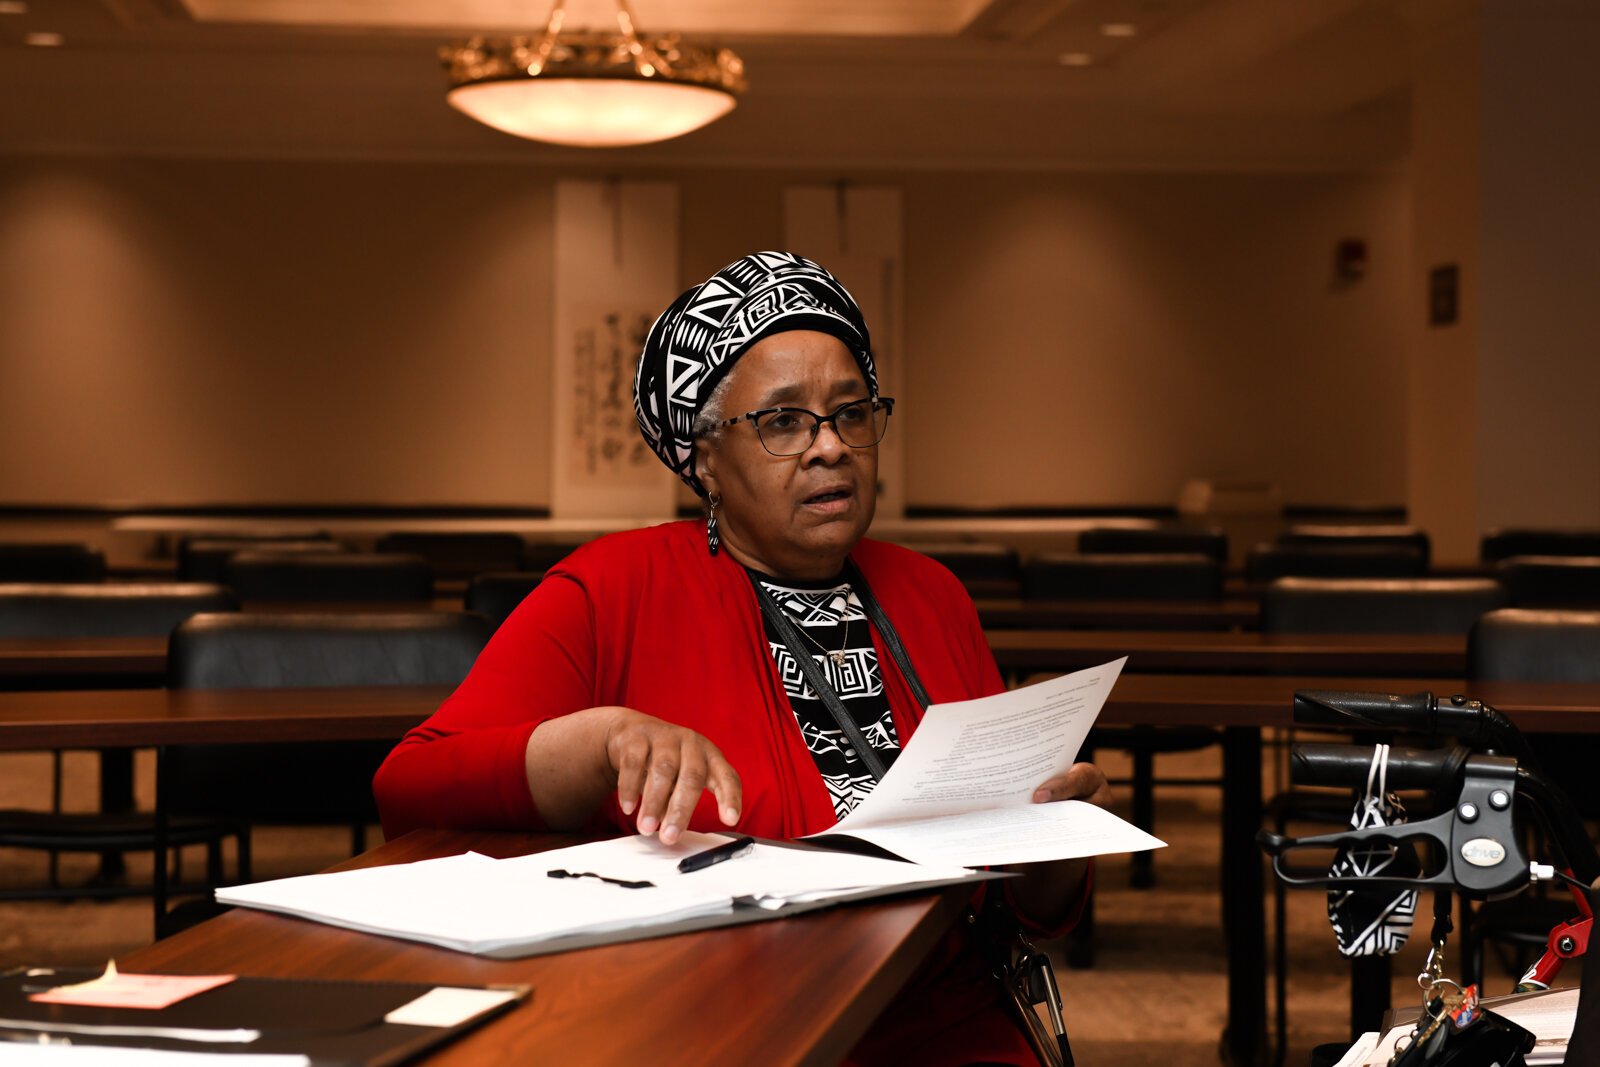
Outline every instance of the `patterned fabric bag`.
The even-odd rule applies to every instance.
[[[1383,886],[1355,888],[1335,888],[1328,891],[1328,916],[1342,956],[1349,957],[1396,954],[1405,943],[1415,915],[1418,897],[1417,890]],[[1337,877],[1417,876],[1422,869],[1413,845],[1382,843],[1368,846],[1341,847],[1331,864],[1330,875]],[[1352,830],[1407,822],[1406,812],[1395,795],[1387,793],[1386,778],[1389,745],[1376,745],[1364,794],[1358,797],[1350,822]]]

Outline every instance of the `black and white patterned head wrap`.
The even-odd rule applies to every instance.
[[[876,397],[878,389],[867,327],[856,301],[831,273],[812,261],[786,252],[761,252],[745,256],[681,295],[652,325],[639,362],[634,393],[636,418],[646,441],[666,465],[701,496],[707,495],[694,472],[693,422],[708,398],[741,354],[765,337],[792,330],[818,331],[838,338],[851,350],[861,368],[870,394]]]

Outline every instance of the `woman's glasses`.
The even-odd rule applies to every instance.
[[[781,407],[756,410],[716,423],[718,429],[744,421],[752,423],[765,450],[778,457],[799,455],[811,447],[823,424],[831,424],[835,434],[846,445],[856,448],[873,447],[883,438],[894,403],[892,397],[876,397],[845,403],[827,415],[819,415],[805,408]]]

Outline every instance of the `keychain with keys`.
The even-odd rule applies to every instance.
[[[1534,1034],[1480,1005],[1477,986],[1463,987],[1444,976],[1444,946],[1452,926],[1450,893],[1442,892],[1436,895],[1430,951],[1423,971],[1417,976],[1425,1008],[1415,1028],[1389,1061],[1389,1067],[1523,1067],[1525,1054],[1534,1047]]]

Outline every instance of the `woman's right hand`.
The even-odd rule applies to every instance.
[[[639,834],[658,833],[663,843],[672,844],[687,827],[703,791],[710,790],[716,799],[720,818],[724,825],[735,826],[741,812],[742,788],[738,774],[715,745],[699,733],[630,709],[616,707],[604,740],[605,754],[615,775],[617,797],[624,815],[637,813],[636,824]]]

